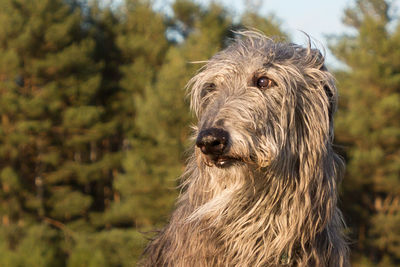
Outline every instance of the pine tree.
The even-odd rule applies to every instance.
[[[89,6],[89,14],[90,34],[96,41],[95,60],[102,63],[101,74],[102,80],[96,99],[98,105],[105,109],[104,120],[109,122],[110,138],[104,140],[107,147],[101,145],[96,149],[97,153],[108,153],[103,155],[104,163],[111,164],[107,169],[95,165],[102,174],[96,184],[96,195],[97,203],[91,211],[86,222],[78,226],[74,233],[74,241],[66,244],[68,253],[67,266],[133,266],[140,254],[145,242],[143,235],[133,228],[135,224],[134,218],[142,218],[141,214],[136,212],[137,204],[129,200],[130,195],[135,194],[136,185],[129,183],[129,178],[118,174],[122,167],[121,162],[130,146],[129,140],[135,133],[135,110],[134,95],[143,93],[142,87],[151,77],[146,75],[154,71],[161,62],[162,50],[159,57],[154,54],[157,49],[152,40],[163,48],[163,20],[152,20],[153,26],[143,32],[141,31],[148,26],[147,17],[157,17],[148,4],[138,1],[128,1],[123,5],[115,7],[111,6],[102,6],[100,2],[95,2]],[[160,27],[159,34],[154,36],[161,36],[161,40],[146,39],[148,35],[156,32],[157,27]],[[94,257],[87,257],[88,253],[93,253]],[[98,132],[106,132],[104,129]],[[134,153],[140,153],[136,149]]]
[[[130,117],[125,117],[125,126],[129,133],[125,140],[125,150],[129,150],[124,161],[124,172],[127,174],[120,174],[114,181],[113,186],[115,190],[114,200],[111,207],[104,216],[105,220],[111,225],[118,226],[130,226],[143,225],[148,219],[143,212],[153,212],[149,206],[144,203],[141,197],[149,191],[146,188],[151,186],[152,181],[148,180],[136,171],[140,166],[140,159],[147,156],[148,154],[140,139],[136,144],[134,140],[138,135],[138,131],[135,123],[138,110],[137,104],[134,99],[143,95],[146,87],[151,86],[155,78],[155,73],[160,67],[163,61],[165,51],[167,47],[167,42],[165,38],[165,29],[162,16],[154,12],[150,4],[145,1],[130,0],[125,2],[120,11],[122,20],[116,41],[123,60],[120,70],[123,76],[120,83],[125,99],[121,99],[121,105],[131,110]],[[134,154],[139,158],[139,162],[135,162],[132,158]],[[153,19],[148,20],[149,16]]]
[[[15,1],[8,0],[0,2],[0,21],[4,26],[0,32],[0,86],[1,100],[0,160],[1,164],[0,181],[3,189],[0,194],[2,201],[0,212],[3,254],[9,255],[0,259],[13,262],[15,252],[27,251],[31,248],[32,256],[29,252],[15,262],[28,267],[34,258],[39,266],[52,266],[63,265],[74,244],[86,233],[100,229],[105,225],[97,220],[98,213],[106,210],[113,195],[111,188],[114,177],[121,165],[120,161],[123,136],[122,122],[116,119],[120,114],[116,104],[118,100],[118,73],[111,72],[113,61],[101,55],[106,55],[99,30],[94,29],[88,6],[83,7],[75,1],[47,0],[33,2],[24,0]],[[34,247],[35,239],[41,241]]]
[[[141,168],[140,161],[148,155],[147,147],[144,140],[140,139],[138,130],[135,122],[138,108],[135,99],[144,94],[145,88],[154,82],[156,71],[161,67],[168,44],[165,38],[165,26],[161,15],[153,11],[151,5],[146,1],[128,0],[115,7],[95,5],[90,6],[90,16],[91,34],[97,42],[95,57],[97,61],[102,63],[102,79],[100,89],[97,93],[99,104],[104,110],[104,114],[109,121],[109,129],[112,134],[108,144],[111,152],[103,156],[105,163],[111,164],[109,169],[91,164],[87,164],[92,173],[102,170],[103,174],[98,176],[96,191],[98,201],[87,217],[88,222],[77,226],[74,237],[74,242],[67,243],[67,250],[69,255],[67,266],[132,266],[139,257],[145,243],[144,237],[136,228],[152,224],[159,219],[160,215],[152,209],[154,205],[153,200],[157,199],[165,191],[163,186],[157,185],[157,179],[151,179],[142,176],[137,170]],[[94,150],[100,154],[108,151],[101,146]],[[147,199],[147,193],[152,194],[153,198]],[[87,257],[88,253],[93,253],[94,257]],[[77,166],[77,170],[82,170],[82,166]],[[100,128],[99,133],[106,132]]]
[[[57,232],[49,230],[48,222],[79,217],[88,210],[93,200],[81,190],[75,190],[67,183],[73,179],[73,168],[58,169],[72,153],[60,148],[68,141],[67,127],[62,124],[72,122],[72,116],[83,114],[69,108],[74,101],[84,103],[83,99],[77,100],[78,90],[83,98],[89,99],[99,80],[96,72],[98,67],[89,59],[94,42],[83,38],[81,26],[81,16],[79,9],[75,9],[61,1],[7,1],[0,2],[0,20],[3,26],[0,35],[1,114],[2,118],[0,135],[1,143],[0,149],[2,198],[1,214],[2,220],[1,226],[4,240],[3,254],[8,255],[12,258],[13,251],[25,251],[28,257],[17,259],[23,265],[30,265],[32,259],[43,266],[59,263],[60,248],[55,241],[59,236]],[[84,107],[87,114],[79,119],[91,121],[101,112],[94,108]],[[35,226],[37,221],[45,222],[40,226]],[[47,250],[47,246],[53,246],[52,250]],[[43,240],[35,243],[35,239]]]
[[[355,265],[364,266],[398,266],[400,262],[400,204],[399,200],[400,192],[400,88],[400,24],[398,20],[393,21],[390,15],[391,9],[390,2],[381,0],[369,0],[367,1],[356,1],[356,5],[345,10],[344,23],[354,29],[356,33],[340,36],[332,46],[332,50],[339,59],[346,64],[347,68],[337,74],[341,95],[341,104],[336,122],[337,126],[336,136],[338,141],[343,147],[348,162],[346,175],[343,184],[343,196],[342,205],[345,210],[345,214],[352,231],[352,237],[356,240],[353,254]]]

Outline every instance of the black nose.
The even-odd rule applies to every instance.
[[[217,128],[210,128],[202,131],[199,134],[196,141],[196,146],[200,148],[203,153],[209,155],[209,154],[214,155],[222,155],[228,143],[229,137],[229,135],[227,131]]]

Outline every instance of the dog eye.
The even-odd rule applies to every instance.
[[[210,92],[214,91],[216,89],[216,85],[213,83],[206,83],[206,85],[205,83],[201,92],[201,98],[202,98],[208,94]]]
[[[255,84],[258,88],[263,90],[268,89],[276,85],[276,83],[272,80],[265,76],[262,76],[256,80]]]

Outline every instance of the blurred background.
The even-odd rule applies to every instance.
[[[335,75],[340,94],[340,104],[335,123],[337,151],[346,159],[347,168],[340,192],[340,205],[346,218],[352,251],[352,266],[400,266],[400,31],[398,1],[382,0],[320,1],[206,1],[184,0],[155,1],[137,0],[102,1],[56,0],[0,0],[0,266],[134,266],[153,230],[161,227],[167,220],[178,192],[178,178],[185,165],[185,152],[189,146],[190,125],[196,121],[189,110],[184,85],[200,66],[189,62],[207,59],[228,44],[233,35],[232,31],[248,26],[256,28],[269,35],[305,44],[306,38],[296,30],[304,30],[315,38],[316,47],[325,46],[328,66]]]

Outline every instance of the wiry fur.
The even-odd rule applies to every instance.
[[[332,149],[333,130],[332,115],[336,109],[337,93],[333,77],[325,70],[323,57],[318,50],[274,41],[256,32],[246,31],[239,33],[240,38],[227,48],[213,57],[189,83],[192,108],[200,120],[195,128],[195,137],[203,128],[215,127],[223,129],[230,133],[229,155],[240,160],[227,167],[208,166],[201,151],[195,146],[182,179],[183,189],[169,223],[150,243],[146,249],[141,265],[146,266],[310,266],[348,266],[348,248],[342,233],[344,226],[341,213],[337,207],[337,185],[343,166],[342,162]],[[254,85],[254,79],[264,75],[276,82],[277,85],[262,91]]]

